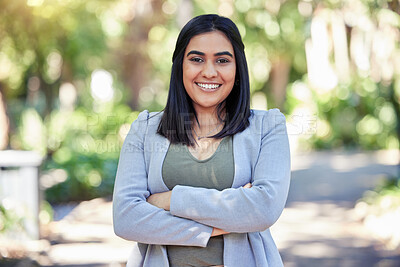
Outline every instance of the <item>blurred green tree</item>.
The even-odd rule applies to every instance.
[[[98,14],[107,7],[110,1],[70,1],[66,2],[58,1],[51,1],[18,0],[14,1],[0,1],[0,21],[1,33],[0,38],[1,62],[4,67],[1,78],[7,99],[21,98],[25,100],[27,106],[32,106],[38,111],[42,118],[58,106],[56,102],[61,81],[72,81],[86,78],[93,69],[101,66],[102,61],[101,57],[107,51],[106,40]]]
[[[109,102],[98,99],[90,90],[92,77],[95,70],[114,66],[119,63],[112,64],[113,44],[123,33],[123,26],[115,15],[110,12],[110,8],[122,8],[111,1],[57,1],[15,0],[17,1],[0,1],[0,92],[4,97],[7,114],[10,118],[11,126],[11,135],[9,147],[13,149],[35,149],[47,157],[43,172],[48,176],[47,184],[55,187],[48,190],[48,200],[55,201],[77,199],[86,199],[111,193],[120,144],[120,126],[130,118],[131,110],[119,102],[124,98],[121,88],[121,83],[114,82],[112,90],[114,100]],[[53,174],[58,174],[54,178],[46,172]],[[61,169],[65,172],[53,172]],[[97,95],[102,96],[101,90]],[[0,109],[3,114],[6,110]]]
[[[365,149],[398,148],[400,135],[400,92],[399,1],[374,1],[364,0],[340,1],[224,0],[116,0],[61,1],[49,0],[0,1],[0,136],[4,145],[9,128],[9,149],[35,149],[47,156],[45,167],[49,197],[52,201],[90,198],[111,193],[120,146],[129,123],[137,116],[137,110],[147,109],[154,111],[163,109],[167,97],[173,49],[180,29],[193,16],[208,13],[215,13],[232,18],[238,26],[245,43],[251,81],[252,107],[262,109],[277,107],[284,111],[297,132],[291,136],[306,148],[360,147]],[[10,128],[6,122],[6,115],[10,116]]]

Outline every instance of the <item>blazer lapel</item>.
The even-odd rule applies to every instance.
[[[168,139],[158,134],[154,131],[150,132],[146,141],[145,148],[147,148],[147,151],[145,151],[146,157],[146,163],[148,175],[148,188],[151,194],[155,193],[164,192],[169,190],[163,181],[162,176],[162,166],[170,143]]]

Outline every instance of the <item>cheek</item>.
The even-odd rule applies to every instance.
[[[236,75],[236,70],[237,69],[233,68],[229,70],[227,70],[224,74],[225,80],[228,82],[232,82],[234,83]]]
[[[182,67],[182,71],[183,78],[182,76],[183,81],[183,85],[186,91],[189,95],[191,98],[192,84],[194,77],[192,68],[189,67],[185,64],[183,64]]]
[[[184,63],[182,66],[183,74],[183,79],[193,79],[195,77],[196,73],[196,68],[187,64]]]

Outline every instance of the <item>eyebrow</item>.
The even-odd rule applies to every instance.
[[[230,52],[226,51],[222,51],[224,52],[219,52],[215,54],[213,55],[215,56],[219,56],[224,55],[231,56],[229,57],[233,58],[233,56]]]
[[[233,56],[230,52],[226,51],[222,51],[224,52],[219,52],[214,54],[214,56],[218,56],[225,55],[229,56],[233,58]],[[205,53],[195,50],[190,51],[187,55],[188,56],[192,54],[195,54],[203,56],[205,55]]]

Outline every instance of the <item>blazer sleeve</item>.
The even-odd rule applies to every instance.
[[[239,233],[264,231],[275,223],[282,212],[287,199],[290,177],[290,153],[285,120],[285,116],[276,109],[264,113],[259,156],[254,168],[252,180],[252,188],[231,188],[220,191],[212,189],[198,188],[186,186],[175,186],[172,192],[170,210],[173,215],[194,220],[201,223],[222,229],[229,232],[235,232]]]
[[[148,120],[148,112],[145,111],[138,115],[138,120],[134,121],[122,147],[118,167],[115,184],[113,198],[113,220],[114,232],[122,238],[147,244],[170,245],[198,246],[205,247],[212,233],[212,227],[207,226],[192,220],[174,216],[169,212],[154,206],[146,202],[146,199],[150,194],[147,187],[147,177],[146,164],[144,154],[144,142]]]

